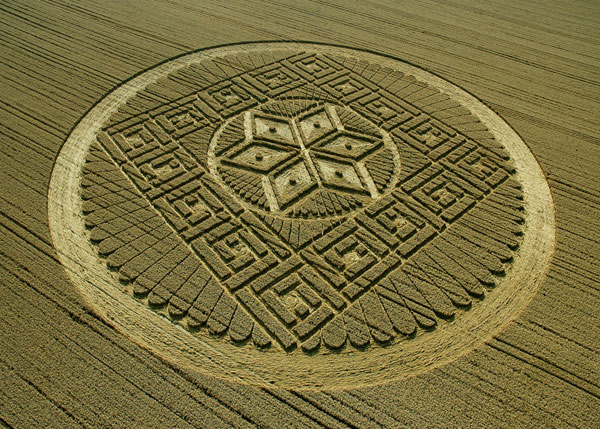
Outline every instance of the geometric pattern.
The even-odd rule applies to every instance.
[[[380,197],[380,191],[387,190],[390,186],[377,186],[373,178],[384,175],[383,185],[389,185],[397,167],[391,157],[382,156],[381,152],[391,153],[398,151],[392,143],[386,148],[380,133],[371,131],[375,127],[366,120],[352,131],[345,129],[338,115],[345,108],[329,104],[313,107],[307,99],[303,108],[296,109],[293,115],[264,114],[260,108],[242,113],[242,118],[233,118],[232,122],[245,124],[234,133],[229,131],[229,122],[222,126],[227,133],[217,132],[209,150],[209,156],[217,167],[218,176],[227,184],[240,182],[230,178],[238,177],[253,186],[231,188],[234,194],[253,208],[269,211],[280,216],[293,217],[308,199],[315,208],[307,217],[328,217],[341,214],[366,204]],[[331,214],[324,210],[319,210],[314,194],[325,195],[329,198],[343,198],[355,202],[352,206]],[[276,101],[261,107],[267,112],[283,112],[286,102]],[[377,159],[378,163],[370,162]]]
[[[104,124],[90,150],[82,172],[81,193],[85,223],[99,254],[144,305],[166,312],[171,320],[197,335],[213,335],[236,344],[310,354],[346,348],[365,350],[421,335],[476,305],[485,305],[485,294],[509,268],[523,235],[523,197],[509,155],[475,116],[445,95],[410,76],[377,64],[322,53],[268,50],[261,54],[234,54],[210,58],[175,71],[139,92]],[[168,102],[148,103],[159,95]],[[445,103],[453,108],[433,109]]]

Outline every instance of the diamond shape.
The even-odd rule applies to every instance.
[[[354,133],[343,132],[321,143],[313,149],[316,151],[327,153],[355,160],[360,160],[370,153],[382,146],[382,141],[380,140]]]
[[[299,145],[294,138],[290,122],[286,119],[257,114],[253,114],[253,137],[277,143],[299,147]]]
[[[262,142],[251,142],[242,149],[234,154],[222,159],[222,162],[244,168],[264,173],[268,173],[298,153],[292,149],[288,149]]]
[[[324,186],[335,189],[369,194],[354,165],[350,162],[313,155],[314,163]]]
[[[336,130],[333,121],[326,110],[322,107],[316,111],[309,113],[298,120],[298,127],[302,136],[305,145],[309,146],[324,136],[333,132]]]
[[[278,202],[280,210],[283,210],[293,202],[297,200],[317,186],[317,182],[311,174],[307,166],[303,160],[299,159],[294,163],[270,177],[274,193]]]

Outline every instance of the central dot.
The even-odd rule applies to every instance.
[[[264,159],[262,154],[256,154],[255,157],[256,161],[260,161],[259,162],[263,160]]]
[[[353,144],[347,143],[346,142],[345,147],[348,150],[352,150],[353,146],[351,145]]]
[[[274,133],[278,132],[277,131],[277,128],[274,126],[270,126],[269,128],[269,132]]]
[[[343,176],[343,172],[341,170],[337,170],[336,169],[335,174],[338,178],[342,178]]]
[[[293,178],[290,178],[289,180],[289,184],[292,186],[296,185],[297,184],[297,180]]]
[[[315,128],[319,129],[321,126],[319,122],[315,122],[314,125]]]

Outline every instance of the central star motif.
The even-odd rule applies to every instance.
[[[225,128],[216,144],[230,148],[215,158],[220,171],[227,167],[228,183],[236,183],[236,193],[248,202],[246,195],[262,195],[268,203],[258,208],[289,216],[297,205],[302,205],[306,199],[341,198],[355,201],[360,206],[380,196],[366,161],[371,155],[383,149],[384,145],[381,135],[362,133],[353,126],[351,130],[345,128],[338,114],[340,106],[329,105],[310,107],[299,113],[288,112],[274,113],[272,109],[267,112],[258,109],[242,113],[237,119],[239,134],[244,133],[244,137],[237,136],[238,143],[228,144],[227,139],[236,139],[235,135]],[[239,181],[232,180],[232,176],[240,177]],[[244,181],[249,185],[238,184]],[[359,120],[367,121],[360,116]],[[256,187],[249,191],[250,186]]]

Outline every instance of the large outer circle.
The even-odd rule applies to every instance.
[[[382,383],[419,374],[448,363],[467,353],[491,338],[519,315],[535,295],[545,275],[555,247],[555,226],[554,207],[549,188],[542,171],[529,149],[515,132],[496,114],[467,92],[432,74],[399,60],[373,53],[335,46],[292,42],[270,42],[219,47],[191,53],[163,63],[124,83],[106,96],[82,118],[65,142],[57,158],[51,179],[48,196],[48,212],[51,235],[60,260],[72,281],[93,310],[118,330],[140,345],[175,365],[202,373],[246,383],[296,388],[338,388]],[[498,288],[487,295],[483,303],[431,332],[390,346],[370,349],[368,353],[357,351],[311,355],[259,351],[252,348],[241,348],[225,342],[193,335],[143,305],[115,286],[116,278],[107,268],[90,243],[81,213],[80,176],[87,152],[99,128],[124,102],[149,84],[180,68],[207,58],[240,52],[280,48],[301,49],[352,56],[409,74],[448,95],[470,110],[504,146],[514,161],[517,173],[516,178],[522,183],[527,221],[523,240],[510,270]]]

